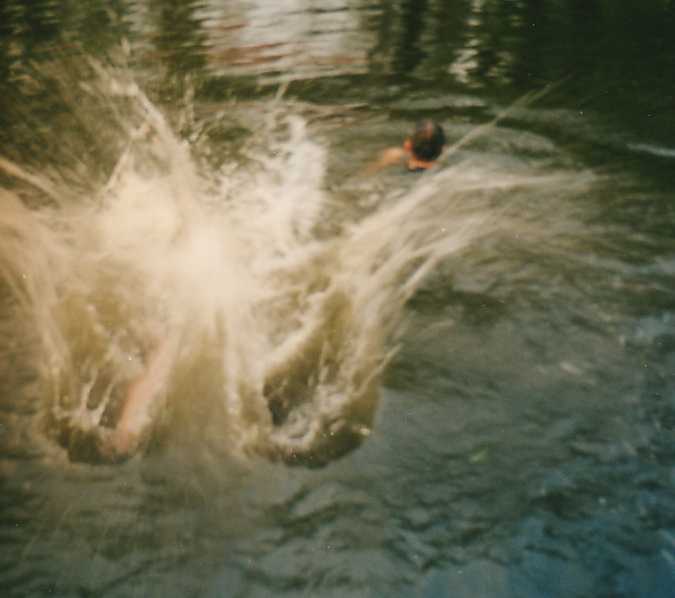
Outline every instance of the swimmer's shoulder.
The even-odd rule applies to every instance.
[[[382,151],[377,160],[376,160],[365,168],[365,174],[373,174],[385,168],[392,166],[405,164],[408,154],[402,147],[391,147]]]

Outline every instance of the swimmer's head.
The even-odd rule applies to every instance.
[[[412,153],[415,158],[427,162],[432,162],[438,158],[442,152],[446,141],[445,135],[442,128],[439,124],[427,119],[418,122],[412,135],[407,138],[404,146],[406,150]]]

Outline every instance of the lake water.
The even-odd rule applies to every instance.
[[[675,595],[675,122],[675,5],[670,1],[534,0],[347,0],[117,1],[108,3],[5,0],[0,7],[0,588],[2,596],[338,596],[670,598]],[[141,454],[121,464],[89,463],[60,444],[58,418],[96,429],[146,362],[153,345],[166,337],[175,343],[168,386]],[[385,147],[400,144],[420,117],[441,122],[450,145],[437,170],[420,175],[393,169],[364,177],[363,170]]]

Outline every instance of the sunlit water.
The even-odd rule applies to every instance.
[[[136,50],[114,50],[113,67],[88,62],[92,56],[63,56],[16,79],[36,109],[11,102],[13,139],[3,154],[0,258],[3,286],[0,436],[0,586],[4,595],[219,596],[671,596],[675,558],[673,486],[673,279],[671,145],[609,125],[594,111],[512,105],[475,90],[486,38],[469,34],[488,26],[484,3],[469,3],[466,47],[445,67],[465,89],[416,89],[385,79],[362,91],[317,78],[322,102],[301,101],[293,91],[297,79],[364,73],[376,10],[358,3],[312,12],[300,3],[285,8],[241,7],[225,15],[206,5],[192,14],[205,36],[177,50],[184,15],[176,15],[161,56],[167,69],[202,58],[209,72],[232,74],[231,90],[199,98],[192,81],[162,88],[148,63],[135,67],[150,9],[129,13]],[[87,431],[107,426],[117,403],[158,344],[169,340],[171,368],[138,456],[120,465],[95,463],[59,438],[64,422]],[[441,119],[452,144],[438,171],[420,177],[395,170],[367,178],[359,173],[381,148],[400,142],[420,113]],[[369,69],[417,68],[422,79],[436,68],[434,51],[426,59],[377,45]],[[404,7],[382,13],[380,45],[398,27],[414,33],[414,15]],[[270,87],[238,99],[240,76],[256,75]],[[496,58],[484,80],[507,78],[509,59]]]

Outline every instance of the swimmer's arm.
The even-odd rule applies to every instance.
[[[392,147],[383,151],[377,160],[372,163],[364,169],[364,174],[369,175],[373,174],[387,167],[403,163],[407,156],[406,151],[401,147]]]

